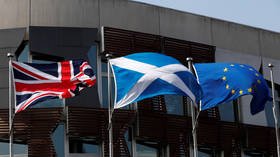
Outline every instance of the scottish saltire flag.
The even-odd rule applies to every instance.
[[[176,94],[186,96],[188,96],[195,102],[200,99],[202,95],[202,91],[194,75],[184,66],[180,62],[173,58],[162,54],[154,53],[136,53],[130,55],[110,60],[111,66],[115,80],[115,93],[116,95],[114,108],[120,108],[137,101],[159,95],[168,94]]]
[[[250,105],[251,107],[251,113],[255,114],[263,110],[265,105],[266,101],[271,99],[269,88],[265,80],[261,74],[249,65],[242,64],[228,63],[208,63],[204,64],[194,64],[195,69],[198,79],[203,91],[204,95],[202,99],[202,104],[201,109],[204,110],[217,106],[219,104],[231,101],[243,95],[252,95],[253,97]]]
[[[29,107],[34,105],[39,102],[49,99],[61,98],[69,98],[79,94],[80,91],[86,87],[90,87],[94,85],[96,81],[96,78],[92,69],[88,63],[82,60],[71,60],[69,61],[58,62],[56,63],[44,64],[28,63],[12,62],[13,71],[16,94],[16,103],[15,112],[17,113]]]

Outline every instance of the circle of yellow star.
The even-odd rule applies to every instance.
[[[235,94],[235,90],[233,88],[231,91],[232,94]]]
[[[244,93],[243,92],[241,89],[239,92],[240,95]]]
[[[228,68],[224,68],[224,72],[228,72]]]
[[[231,64],[229,65],[233,67],[234,65],[235,64]]]
[[[261,84],[261,81],[259,80],[256,81],[260,84]]]
[[[228,84],[226,85],[226,89],[229,89],[230,88]]]
[[[250,94],[252,92],[252,88],[249,88],[248,91]]]
[[[223,75],[222,80],[226,81],[226,79],[227,79],[225,75],[224,77]]]
[[[251,68],[248,69],[251,71],[253,71],[253,69]]]
[[[254,74],[258,77],[260,75],[257,73]]]

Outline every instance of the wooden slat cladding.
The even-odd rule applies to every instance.
[[[208,45],[201,44],[192,42],[186,41],[170,38],[164,38],[164,46],[163,44],[164,49],[164,53],[177,59],[183,64],[187,65],[186,60],[187,57],[192,57],[194,62],[196,63],[203,62],[214,62],[215,60],[215,47]]]
[[[200,119],[198,125],[198,146],[207,146],[211,148],[224,151],[225,156],[241,157],[241,147],[247,150],[260,150],[264,152],[268,155],[276,155],[276,149],[275,132],[274,128],[248,125],[229,122],[216,121],[211,119]],[[191,118],[177,115],[170,115],[157,111],[139,111],[139,121],[138,125],[139,133],[135,138],[150,141],[156,141],[164,145],[168,144],[170,149],[170,157],[185,156],[189,156],[189,148],[191,136]],[[15,141],[19,141],[28,144],[28,150],[29,156],[33,157],[41,156],[52,157],[56,154],[50,137],[56,127],[61,120],[62,112],[62,108],[40,109],[29,109],[15,116]],[[104,142],[104,154],[108,157],[108,113],[107,109],[95,108],[87,108],[69,107],[69,136],[76,138],[89,138],[93,137]],[[125,133],[135,120],[135,111],[127,110],[116,110],[113,116],[114,144],[114,155],[124,157],[130,156],[126,142],[124,137]],[[1,139],[8,139],[8,110],[0,110],[0,135]]]
[[[30,109],[23,111],[15,116],[14,121],[14,141],[21,141],[21,143],[26,143],[28,146],[28,157],[36,157],[40,156],[45,157],[52,157],[56,156],[55,150],[52,142],[51,135],[54,130],[57,126],[61,119],[62,109],[60,108],[38,109]],[[8,139],[8,110],[3,108],[0,112],[0,130],[1,130],[0,134],[1,138]]]
[[[114,56],[121,56],[126,55],[131,53],[142,52],[160,52],[160,38],[159,36],[145,33],[141,33],[137,32],[124,30],[120,29],[105,27],[104,30],[105,51],[108,52],[113,53]]]
[[[115,110],[112,121],[113,123],[113,133],[114,143],[113,141],[114,149],[114,156],[123,157],[129,157],[130,155],[130,153],[124,136],[129,127],[135,120],[136,112],[128,110]]]
[[[274,154],[275,152],[274,129],[272,128],[259,127],[246,125],[240,127],[238,123],[215,121],[211,119],[200,119],[198,126],[198,146],[208,146],[211,148],[224,151],[225,156],[234,157],[240,157],[241,153],[242,139],[248,138],[249,141],[245,147],[249,149],[260,148],[266,151],[270,154]],[[156,141],[165,144],[169,144],[170,152],[173,156],[189,156],[189,148],[191,136],[191,118],[177,115],[169,115],[158,111],[140,110],[138,113],[138,127],[139,125],[137,137],[135,138],[150,141]],[[69,107],[69,137],[78,136],[82,138],[92,136],[100,138],[100,139],[105,142],[104,149],[105,156],[108,156],[108,131],[107,129],[108,113],[107,109],[95,109],[85,108]],[[128,126],[135,122],[135,112],[130,110],[115,110],[113,121],[114,143],[114,156],[130,156],[127,145],[124,138],[124,134],[128,130]],[[247,130],[250,131],[250,135],[241,133]],[[265,143],[268,146],[264,146],[263,141],[264,140],[270,141]],[[254,137],[261,135],[264,137],[254,139]],[[96,126],[96,131],[93,130]],[[255,127],[258,130],[255,132]],[[87,130],[85,131],[78,131],[80,130]]]
[[[0,123],[0,136],[1,138],[5,138],[8,139],[9,125],[9,113],[7,109],[1,109],[0,112],[0,118],[1,116]]]
[[[189,139],[191,132],[191,119],[185,117],[173,115],[167,115],[166,128],[166,135],[167,143],[169,144],[170,148],[170,152],[171,156],[177,157],[178,156],[183,156],[188,157],[189,155]]]
[[[200,143],[202,145],[206,145],[211,146],[220,147],[219,142],[219,138],[216,136],[220,134],[220,128],[219,124],[215,121],[209,121],[211,120],[205,121],[200,120],[199,122],[199,126],[197,130],[198,135],[198,143]],[[207,131],[207,132],[205,131],[206,129]]]
[[[52,108],[44,109],[39,109],[35,108],[37,109],[28,109],[18,115],[23,114],[23,118],[27,118],[26,120],[28,123],[28,138],[27,142],[28,146],[28,153],[29,157],[46,156],[56,156],[56,153],[52,142],[51,135],[59,123],[61,119],[62,110],[61,108],[57,108],[51,109]]]
[[[219,108],[218,107],[214,107],[214,108],[209,109],[202,111],[201,111],[200,115],[200,119],[209,119],[209,118],[213,120],[220,120]]]
[[[139,118],[137,121],[138,130],[138,134],[137,136],[142,139],[148,139],[148,140],[164,142],[165,144],[166,136],[166,114],[156,111],[140,110],[137,112]]]
[[[170,38],[157,35],[150,34],[132,31],[120,29],[105,27],[104,30],[104,36],[105,52],[113,53],[114,57],[127,55],[132,53],[143,52],[155,52],[164,53],[178,59],[184,64],[186,63],[185,58],[188,57],[193,57],[195,62],[215,62],[215,47],[213,46],[198,43]]]
[[[102,134],[104,130],[103,130],[107,125],[108,121],[106,121],[106,110],[98,109],[86,108],[72,107],[68,107],[68,130],[70,138],[75,137],[94,137],[100,140],[101,142],[102,138]],[[82,128],[87,128],[85,129],[80,129]]]
[[[108,110],[101,108],[89,108],[69,107],[68,110],[69,114],[68,115],[69,123],[68,121],[69,134],[70,138],[93,138],[97,140],[101,145],[101,141],[105,141],[104,150],[104,155],[109,157],[108,146]],[[134,120],[135,112],[130,110],[115,110],[112,118],[113,122],[113,131],[114,155],[122,157],[128,157],[130,156],[129,152],[128,147],[125,141],[124,135],[128,128]]]
[[[224,150],[224,156],[228,156],[237,157],[241,156],[241,130],[238,124],[229,122],[220,122],[220,133],[219,137],[221,149]]]
[[[243,141],[246,147],[249,149],[261,151],[268,153],[274,154],[276,151],[276,144],[275,131],[271,128],[266,128],[261,126],[245,125],[244,128],[245,135],[242,136],[244,136]]]
[[[164,99],[164,96],[160,95],[162,96],[156,96],[149,99],[145,99],[141,101],[138,102],[138,110],[153,111],[164,113],[166,113],[166,107]]]

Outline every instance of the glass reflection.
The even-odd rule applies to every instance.
[[[159,154],[158,149],[155,148],[147,145],[146,144],[142,144],[138,143],[136,145],[136,157],[158,157]]]

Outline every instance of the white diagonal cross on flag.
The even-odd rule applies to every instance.
[[[130,59],[123,57],[115,59],[111,59],[110,62],[111,65],[115,65],[121,68],[130,70],[138,72],[144,74],[123,98],[117,102],[115,102],[114,108],[120,108],[129,104],[139,97],[144,90],[149,87],[150,84],[157,79],[160,79],[165,81],[171,84],[179,89],[187,95],[195,102],[196,99],[194,95],[191,91],[181,79],[180,77],[179,77],[175,74],[174,73],[182,71],[187,71],[191,73],[186,67],[180,64],[170,64],[165,66],[159,67],[149,64]]]

